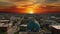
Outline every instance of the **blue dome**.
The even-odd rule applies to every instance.
[[[35,32],[39,31],[40,29],[40,24],[39,23],[34,21],[30,21],[27,26],[28,30]]]

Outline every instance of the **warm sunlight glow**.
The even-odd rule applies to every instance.
[[[34,14],[34,8],[30,7],[26,9],[26,13],[30,14]]]
[[[33,11],[29,11],[30,15],[31,14],[35,13]]]

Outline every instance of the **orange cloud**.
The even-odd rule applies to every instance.
[[[44,14],[44,13],[60,13],[60,1],[56,3],[55,2],[49,3],[48,2],[45,2],[46,0],[29,0],[27,1],[27,0],[19,0],[18,2],[17,0],[13,0],[13,1],[11,1],[9,0],[9,1],[6,0],[6,1],[5,0],[2,0],[2,1],[0,0],[0,2],[3,2],[3,4],[2,3],[0,3],[0,12],[10,12],[10,13],[19,13],[20,14],[34,13],[34,14]],[[7,1],[7,3],[4,4],[4,1],[6,2]],[[12,3],[14,3],[12,4]],[[8,2],[9,2],[9,3]],[[8,3],[8,4],[7,3]],[[2,5],[1,4],[2,4]]]

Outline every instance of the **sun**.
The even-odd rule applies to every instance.
[[[33,11],[29,11],[30,14],[34,14],[34,12]]]
[[[34,14],[34,9],[32,8],[27,8],[26,11],[26,13],[30,14]]]
[[[34,14],[34,9],[33,8],[29,8],[28,11],[29,14]]]

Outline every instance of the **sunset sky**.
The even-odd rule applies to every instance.
[[[6,12],[21,13],[57,13],[55,12],[59,13],[60,11],[60,0],[0,0],[0,12],[3,12],[1,11]]]

